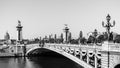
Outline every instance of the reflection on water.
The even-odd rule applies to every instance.
[[[0,68],[82,68],[82,67],[70,60],[64,57],[65,58],[55,57],[31,57],[27,58],[21,57],[19,58],[0,58]]]

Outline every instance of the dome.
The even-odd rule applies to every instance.
[[[4,37],[5,40],[9,40],[10,38],[10,36],[8,32],[7,31]]]

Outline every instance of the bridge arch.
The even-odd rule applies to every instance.
[[[31,52],[37,49],[41,48],[42,47],[34,47],[26,51],[26,56]]]
[[[120,68],[120,64],[118,64],[113,68]]]
[[[57,57],[61,56],[59,57],[64,56],[56,52],[46,48],[36,47],[35,48],[31,48],[31,49],[27,51],[26,56],[39,56],[43,55],[47,56],[45,55],[50,56],[56,56],[54,57],[59,56]]]
[[[81,65],[82,67],[87,68],[94,68],[83,61],[78,58],[77,58],[74,56],[68,53],[63,50],[49,47],[41,47],[43,48],[39,47],[35,47],[30,49],[29,49],[26,54],[27,55],[31,52],[37,49],[43,49],[57,53],[75,62]]]

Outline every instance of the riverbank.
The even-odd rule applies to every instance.
[[[0,53],[0,57],[13,57],[16,56],[12,53]]]
[[[20,53],[19,54],[11,53],[0,53],[0,57],[24,57],[24,55]]]

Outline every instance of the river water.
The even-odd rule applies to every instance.
[[[0,58],[0,68],[84,68],[74,62],[68,59],[69,58],[61,57],[51,57],[41,56],[39,57],[27,57],[23,58],[25,57],[13,58]]]

